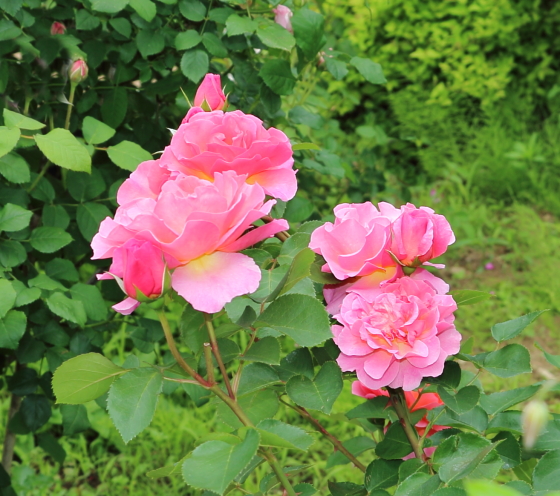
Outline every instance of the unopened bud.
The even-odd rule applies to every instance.
[[[86,63],[83,59],[78,59],[73,61],[68,72],[70,80],[73,84],[78,84],[85,80],[88,74],[88,67]]]
[[[526,449],[531,449],[535,444],[538,437],[549,420],[549,413],[547,405],[544,401],[535,399],[526,404],[523,410],[522,415],[523,444]]]
[[[221,87],[220,76],[212,74],[206,74],[196,93],[194,100],[194,105],[201,108],[205,111],[223,110],[227,104],[227,99]]]
[[[51,35],[61,35],[65,34],[66,28],[66,26],[62,23],[54,21],[51,27],[50,31]]]

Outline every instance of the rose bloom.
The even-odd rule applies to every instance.
[[[416,208],[413,204],[409,203],[400,207],[400,214],[394,221],[392,225],[393,239],[392,237],[391,251],[403,265],[419,265],[443,254],[449,245],[455,242],[455,236],[447,219],[442,215],[437,214],[429,207]]]
[[[98,234],[91,240],[95,259],[114,257],[117,250],[132,238],[148,242],[162,250],[166,259],[173,260],[174,270],[171,277],[171,286],[197,310],[212,313],[219,311],[236,296],[254,292],[258,287],[261,276],[260,270],[251,258],[238,252],[289,227],[286,220],[276,220],[255,228],[253,223],[269,213],[275,201],[265,201],[265,193],[258,184],[246,184],[246,178],[229,171],[215,174],[214,183],[193,176],[177,175],[160,186],[156,180],[153,184],[160,192],[149,197],[135,196],[129,190],[125,196],[129,201],[119,206],[114,219],[107,218],[101,223]],[[149,189],[150,179],[144,178],[144,186]],[[149,163],[142,170],[154,168],[154,163]],[[135,182],[141,185],[140,177],[135,177]]]
[[[293,29],[291,23],[291,17],[293,16],[293,12],[287,7],[283,5],[279,5],[274,9],[272,10],[275,15],[274,21],[281,26],[287,30],[291,33],[293,33]]]
[[[50,34],[53,35],[61,35],[65,34],[66,30],[66,26],[62,23],[56,21],[52,23],[50,30]]]
[[[226,97],[222,90],[220,76],[212,74],[207,74],[204,78],[197,91],[194,100],[194,105],[208,111],[218,110],[222,110],[226,102]]]
[[[334,316],[341,323],[332,327],[335,342],[342,352],[336,360],[343,371],[356,371],[359,382],[371,389],[378,389],[382,387],[401,388],[408,392],[418,387],[423,377],[441,375],[446,357],[459,352],[461,336],[454,326],[454,312],[457,306],[451,295],[445,295],[449,288],[444,282],[423,269],[417,269],[410,277],[406,276],[384,285],[369,293],[367,298],[357,293],[349,293],[343,300],[339,314]]]
[[[261,120],[238,110],[226,113],[219,110],[204,112],[200,107],[193,107],[189,112],[173,136],[171,143],[165,150],[160,161],[168,169],[212,181],[217,173],[231,170],[240,175],[246,175],[248,183],[261,185],[266,194],[285,201],[292,199],[295,195],[297,187],[290,141],[282,131],[274,128],[265,129]]]
[[[126,299],[112,307],[116,311],[125,315],[132,313],[140,304],[140,300],[147,301],[158,298],[163,294],[168,268],[173,268],[178,265],[176,260],[162,252],[160,248],[147,241],[143,241],[132,238],[113,252],[113,261],[108,273],[98,276],[98,279],[108,279],[115,278],[121,288],[127,295]]]
[[[423,393],[420,391],[405,391],[405,397],[407,405],[411,412],[422,409],[431,410],[445,404],[437,393]],[[376,390],[369,389],[358,381],[352,382],[352,394],[370,399],[380,396],[384,396],[388,397],[389,393],[385,390],[378,389]],[[419,436],[423,436],[429,423],[430,423],[426,415],[415,424],[415,428]],[[427,435],[429,437],[439,431],[450,428],[446,426],[433,425]],[[437,447],[429,447],[424,449],[425,456],[431,456]],[[402,459],[416,458],[413,452]]]

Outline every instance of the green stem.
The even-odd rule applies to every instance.
[[[211,315],[204,313],[205,322],[207,328],[210,341],[211,348],[213,353],[215,357],[222,375],[229,395],[231,399],[235,400],[235,394],[231,386],[228,374],[222,359],[219,349],[212,321]]]
[[[71,82],[70,88],[70,92],[68,100],[69,104],[67,110],[66,118],[65,123],[64,129],[68,130],[70,125],[70,120],[73,108],[73,104],[75,93],[76,85],[72,83]]]
[[[394,388],[387,388],[390,396],[391,403],[395,410],[400,420],[400,422],[417,458],[421,461],[424,461],[423,451],[420,446],[417,431],[411,423],[410,421],[408,408],[406,405],[406,400],[402,388],[392,389]]]
[[[208,381],[211,383],[215,383],[214,371],[214,367],[212,359],[212,354],[210,346],[210,343],[204,343],[203,348],[205,359],[206,364]]]
[[[203,387],[209,388],[213,385],[207,381],[191,367],[187,363],[183,358],[177,348],[166,316],[165,315],[164,311],[159,311],[158,316],[168,345],[173,356],[179,365],[179,366],[200,383]]]
[[[307,419],[332,443],[335,448],[341,452],[358,468],[364,473],[366,470],[366,466],[361,463],[354,455],[345,448],[341,441],[323,427],[320,422],[311,415],[305,408],[292,405],[282,400],[281,400],[284,404],[298,412],[303,417]]]
[[[29,193],[36,187],[43,176],[44,176],[52,162],[48,161],[47,161],[33,182],[27,190],[27,193]]]

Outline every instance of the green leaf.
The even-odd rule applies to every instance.
[[[228,51],[223,44],[219,37],[212,33],[205,32],[202,37],[203,44],[206,49],[214,56],[219,57],[225,57],[228,55]]]
[[[398,470],[403,461],[399,460],[391,460],[377,459],[370,463],[367,468],[365,474],[365,486],[368,491],[373,491],[376,489],[385,489],[396,485],[398,481]]]
[[[238,474],[251,462],[257,451],[259,444],[259,433],[254,429],[249,429],[243,442],[237,445],[232,445],[222,441],[209,441],[197,447],[183,463],[182,472],[186,483],[195,488],[208,490],[222,495]]]
[[[270,419],[265,419],[256,426],[261,436],[261,445],[300,450],[306,451],[312,445],[314,441],[313,437],[308,434],[301,428],[287,424],[278,420]]]
[[[365,451],[375,449],[377,443],[369,437],[363,436],[359,436],[345,441],[344,440],[343,445],[350,453],[356,457]],[[341,451],[337,450],[331,454],[327,460],[326,468],[330,468],[337,465],[342,465],[351,463],[351,460]]]
[[[159,370],[151,368],[135,368],[114,381],[110,388],[107,402],[108,412],[115,426],[121,435],[126,444],[135,437],[150,424],[156,409],[158,397],[162,390],[163,384],[163,377]]]
[[[272,302],[258,318],[255,327],[270,327],[293,338],[299,345],[308,347],[317,345],[332,337],[328,317],[323,305],[317,300],[311,296],[295,294],[289,294],[281,297]]]
[[[506,340],[512,339],[518,335],[537,318],[543,313],[548,310],[544,310],[531,313],[515,319],[506,322],[495,324],[491,329],[492,335],[496,341],[500,342]]]
[[[350,64],[357,68],[361,75],[369,82],[373,84],[383,84],[387,82],[380,64],[376,63],[369,59],[358,57],[354,57],[350,60]]]
[[[284,295],[293,288],[296,284],[310,275],[310,268],[315,259],[315,253],[308,248],[305,248],[295,255],[286,276],[285,281],[279,293],[280,296]],[[266,299],[270,301],[269,298]]]
[[[32,215],[32,212],[25,209],[17,205],[7,203],[0,211],[0,232],[5,231],[12,232],[19,231],[29,226]]]
[[[282,359],[279,367],[274,367],[282,381],[286,382],[291,377],[295,375],[302,375],[307,377],[312,380],[314,376],[313,360],[309,349],[305,348],[298,348],[290,353]]]
[[[280,382],[278,375],[272,367],[262,363],[254,363],[246,366],[242,372],[237,395],[242,396],[264,388],[276,383]]]
[[[437,490],[433,495],[434,496],[467,496],[467,494],[463,489],[454,487],[445,487]],[[474,493],[476,494],[472,496],[481,496],[480,493]],[[470,484],[470,480],[465,483]],[[492,496],[498,496],[493,494]]]
[[[438,393],[441,399],[449,409],[460,415],[460,414],[465,413],[473,409],[477,404],[480,397],[480,390],[475,386],[468,386],[461,389],[454,395],[450,394],[444,387],[438,385]]]
[[[42,213],[42,222],[45,227],[56,227],[65,230],[70,223],[70,218],[66,210],[60,205],[44,205]],[[73,188],[69,186],[69,192]]]
[[[122,123],[126,116],[128,105],[128,96],[124,87],[118,87],[113,90],[105,94],[101,108],[101,113],[103,121],[109,126],[114,129],[117,129],[120,124]]]
[[[195,355],[201,351],[204,342],[208,341],[208,336],[205,325],[204,316],[201,312],[194,310],[190,304],[186,304],[179,323],[179,327],[183,340]]]
[[[10,310],[0,321],[0,348],[17,349],[20,340],[23,336],[26,330],[27,320],[26,316],[23,312],[15,310]]]
[[[486,458],[491,452],[495,450],[497,443],[492,443],[483,437],[470,433],[462,433],[447,439],[440,444],[433,455],[433,463],[440,466],[438,473],[440,477],[445,483],[449,484],[465,477],[472,473]]]
[[[296,43],[301,49],[308,60],[313,60],[317,55],[320,50],[325,43],[324,32],[324,17],[318,13],[308,9],[299,9],[292,18],[291,22],[294,32]]]
[[[314,210],[314,206],[312,202],[306,198],[297,196],[291,200],[287,203],[286,210],[284,216],[289,222],[300,222],[304,221],[312,214]]]
[[[337,80],[341,80],[349,73],[346,63],[342,61],[338,60],[333,57],[326,57],[325,59],[326,67],[330,74]]]
[[[107,152],[112,162],[124,169],[130,171],[134,171],[141,162],[148,161],[153,159],[152,155],[137,144],[126,140],[124,140],[117,145],[108,147]]]
[[[334,362],[326,362],[321,368],[313,380],[305,376],[301,375],[294,376],[289,379],[286,385],[286,391],[289,397],[297,404],[304,407],[322,411],[327,414],[331,413],[332,406],[342,390],[343,384],[341,371],[338,365]]]
[[[310,238],[310,234],[306,233],[296,233],[289,237],[282,245],[279,256],[277,258],[279,265],[284,265],[291,264],[295,256],[303,250],[308,247]]]
[[[49,419],[51,415],[51,406],[47,396],[36,394],[32,394],[25,397],[21,404],[19,412],[25,425],[33,432],[37,430],[45,424]]]
[[[496,351],[489,353],[484,360],[484,368],[498,377],[507,378],[532,371],[530,364],[530,356],[528,351],[524,346],[517,344],[510,344]]]
[[[469,411],[460,415],[454,413],[453,411],[449,410],[443,413],[438,419],[437,423],[440,425],[444,425],[461,428],[467,428],[470,430],[474,430],[478,432],[483,432],[488,425],[488,416],[484,410],[479,406],[477,406]],[[432,415],[436,415],[439,409],[435,409],[428,412],[428,417],[429,419],[433,418]]]
[[[388,402],[389,398],[385,396],[379,396],[365,402],[346,413],[346,417],[349,419],[362,418],[391,419],[395,414],[392,408],[388,407]]]
[[[535,343],[535,346],[542,351],[544,355],[546,360],[552,365],[558,368],[560,368],[560,355],[554,355],[547,352],[542,348],[539,344]]]
[[[79,325],[80,326],[84,326],[87,320],[87,316],[82,302],[71,299],[67,297],[61,292],[55,292],[48,297],[46,301],[48,308],[56,315],[64,319]]]
[[[202,38],[198,32],[194,30],[190,29],[190,30],[185,31],[178,34],[175,39],[175,46],[177,50],[186,50],[194,47],[198,45],[202,40]]]
[[[254,22],[251,18],[247,17],[241,17],[236,14],[231,14],[228,18],[226,22],[227,36],[233,36],[245,34],[251,34],[255,32],[257,28],[256,22]]]
[[[112,215],[111,211],[104,205],[97,203],[89,202],[78,205],[76,218],[79,229],[81,233],[88,242],[92,240],[93,236],[97,233],[100,223],[106,218]]]
[[[306,150],[321,150],[320,146],[317,145],[313,143],[307,142],[303,142],[305,143],[299,143],[292,146],[293,151]]]
[[[541,450],[546,451],[558,449],[558,446],[560,446],[560,418],[553,419],[555,420],[550,420],[541,432],[538,438],[534,447],[535,451]],[[522,431],[521,424],[521,420],[519,417],[519,431]]]
[[[37,444],[54,459],[55,462],[62,464],[66,457],[67,453],[57,440],[51,433],[47,432],[42,432],[37,437]]]
[[[388,428],[382,441],[378,443],[376,450],[376,454],[381,458],[388,460],[402,459],[404,457],[410,454],[413,450],[411,445],[407,438],[402,426],[399,422],[393,422]]]
[[[206,8],[204,4],[197,0],[181,0],[179,3],[179,9],[182,15],[187,19],[194,22],[199,22],[205,19],[206,13]]]
[[[291,71],[290,65],[288,61],[281,59],[268,59],[263,65],[259,72],[259,76],[263,79],[264,83],[274,92],[279,95],[288,95],[292,94],[296,83],[296,80]]]
[[[350,482],[341,482],[337,483],[333,482],[329,482],[328,486],[331,496],[365,496],[369,493],[364,487]],[[375,492],[370,494],[373,496],[385,496],[383,490],[379,493]]]
[[[496,450],[501,459],[503,460],[504,464],[503,468],[507,470],[517,466],[521,463],[521,447],[518,440],[509,432],[502,432],[493,438],[493,441],[502,441],[498,446],[497,444]]]
[[[141,17],[148,22],[152,21],[156,14],[156,7],[155,3],[150,0],[130,0],[130,5],[138,14]]]
[[[532,385],[526,387],[518,388],[501,392],[494,393],[487,395],[482,395],[480,398],[480,406],[490,415],[494,415],[530,398],[540,389],[540,385]]]
[[[105,357],[97,353],[86,353],[70,359],[66,361],[55,371],[52,382],[54,393],[57,399],[57,403],[72,404],[82,404],[100,397],[106,393],[117,376],[128,371],[116,365]]]
[[[14,152],[11,152],[0,158],[0,174],[8,181],[17,184],[22,184],[30,181],[30,171],[28,163],[21,156]]]
[[[425,380],[426,384],[434,385],[441,384],[448,388],[453,389],[457,389],[461,381],[461,369],[458,363],[454,361],[446,361],[442,375],[435,377],[426,377]]]
[[[491,298],[492,294],[480,291],[470,290],[457,290],[450,292],[458,306],[475,304],[486,300]]]
[[[0,126],[0,158],[7,154],[15,147],[19,140],[20,136],[20,130],[17,128],[9,128],[4,126]]]
[[[112,128],[100,121],[90,116],[86,116],[83,121],[82,130],[85,140],[90,144],[94,145],[102,143],[113,137],[116,131]]]
[[[466,490],[456,494],[459,496],[465,495],[468,496],[520,496],[520,493],[504,485],[500,485],[492,481],[480,480],[469,480],[464,483]],[[442,496],[447,496],[448,493],[441,493]],[[454,496],[456,495],[450,492],[448,496]],[[436,496],[440,496],[439,490]]]
[[[132,31],[132,27],[128,19],[121,17],[117,18],[113,18],[109,20],[109,24],[120,34],[124,37],[129,39]]]
[[[294,47],[296,42],[294,36],[287,30],[281,26],[271,21],[270,23],[261,22],[258,26],[256,33],[257,35],[264,44],[269,47],[289,51]]]
[[[24,247],[19,242],[10,240],[2,240],[0,243],[0,263],[3,267],[10,268],[15,267],[19,265],[25,261],[27,257],[27,253]]]
[[[44,128],[45,124],[25,116],[19,113],[14,112],[4,108],[3,113],[4,122],[7,127],[11,128],[16,127],[21,129],[32,130],[38,130]]]
[[[54,258],[48,262],[45,266],[45,271],[47,275],[51,278],[58,280],[63,280],[71,282],[75,282],[79,280],[79,275],[77,270],[74,264],[69,260],[64,259],[60,258]]]
[[[154,31],[147,29],[142,29],[136,37],[136,44],[143,58],[147,59],[149,56],[157,54],[163,51],[165,47],[165,39],[163,35],[160,31]]]
[[[278,365],[280,362],[280,354],[281,350],[279,341],[275,337],[268,336],[254,343],[248,351],[244,354],[240,355],[239,359],[247,361],[260,362],[273,365]]]
[[[31,246],[38,251],[42,253],[52,253],[62,248],[72,242],[72,237],[66,232],[63,229],[55,227],[38,227],[32,231],[30,241]]]
[[[489,433],[504,431],[511,432],[515,434],[522,434],[521,419],[521,412],[519,411],[510,410],[499,413],[491,420],[487,427],[486,432]]]
[[[8,312],[8,311],[12,309],[16,301],[17,293],[13,286],[11,282],[6,279],[0,279],[0,318],[4,318]]]
[[[59,166],[70,170],[91,173],[91,158],[86,148],[66,129],[56,128],[45,135],[37,134],[33,135],[39,148],[50,161]]]
[[[82,405],[63,404],[60,408],[62,416],[62,422],[65,436],[70,436],[77,434],[86,430],[91,426],[88,417],[86,407]]]
[[[39,385],[39,380],[37,372],[33,369],[26,367],[25,368],[21,368],[15,372],[13,376],[8,376],[7,379],[8,390],[13,394],[19,396],[23,396],[34,393]]]
[[[106,320],[108,311],[101,293],[97,287],[89,284],[78,283],[71,287],[71,291],[72,299],[79,301],[83,304],[87,317],[91,320],[96,321]]]
[[[76,14],[76,30],[92,30],[97,28],[101,23],[99,18],[94,15],[90,14],[86,9],[79,9]]]
[[[420,472],[421,473],[414,473],[400,484],[394,494],[396,496],[432,496],[434,492],[440,486],[441,481],[437,475],[432,476],[428,474]]]
[[[560,450],[554,450],[548,452],[540,459],[535,468],[533,474],[533,487],[535,491],[558,490],[558,482],[560,479]]]
[[[265,389],[238,398],[238,402],[240,406],[247,414],[252,423],[256,424],[265,419],[274,417],[278,410],[279,404],[278,398],[275,392],[270,389]],[[220,402],[217,407],[218,418],[235,429],[242,427],[241,422],[225,403]]]
[[[198,83],[209,70],[209,61],[207,53],[202,50],[191,50],[184,53],[181,59],[180,67],[184,75],[194,83]]]
[[[125,8],[128,4],[130,0],[92,0],[91,5],[93,10],[112,14],[119,12]]]

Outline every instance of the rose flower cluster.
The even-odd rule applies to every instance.
[[[109,271],[99,278],[115,278],[128,297],[112,308],[123,314],[130,314],[141,302],[157,298],[171,287],[197,310],[212,313],[219,311],[236,296],[256,291],[261,278],[261,271],[251,258],[238,252],[289,227],[286,221],[279,218],[258,226],[254,223],[269,214],[277,198],[286,201],[294,197],[297,188],[291,144],[284,133],[274,128],[266,129],[258,118],[240,111],[222,112],[227,100],[220,86],[219,76],[208,74],[197,91],[194,103],[159,159],[141,163],[119,189],[117,195],[118,206],[114,219],[105,218],[92,241],[94,259],[113,258]]]
[[[432,209],[408,204],[398,209],[387,203],[380,203],[377,209],[370,201],[362,204],[341,204],[334,208],[335,223],[328,222],[313,232],[309,247],[326,260],[322,270],[329,273],[342,282],[324,287],[327,309],[340,324],[332,327],[335,342],[342,351],[337,360],[342,370],[356,372],[360,385],[369,390],[377,390],[383,387],[398,388],[411,391],[419,387],[423,378],[442,375],[445,359],[459,351],[461,336],[454,326],[454,312],[457,307],[446,282],[419,266],[432,265],[429,261],[445,252],[448,246],[456,240],[446,217],[434,213]]]

